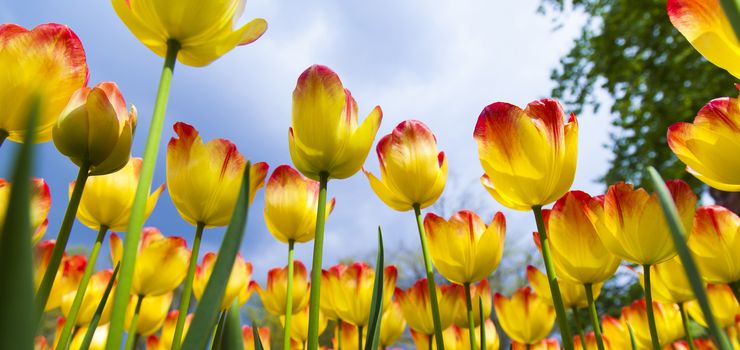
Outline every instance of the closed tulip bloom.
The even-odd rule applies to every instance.
[[[680,258],[677,256],[665,262],[651,266],[651,278],[652,295],[655,300],[662,303],[673,304],[684,303],[695,299],[692,289]],[[644,276],[640,272],[640,283],[644,286]]]
[[[108,337],[109,327],[109,323],[105,324],[97,327],[94,331],[92,339],[90,344],[88,350],[104,350],[106,347],[106,342]],[[87,332],[88,327],[80,327],[77,331],[71,341],[68,349],[81,349],[84,337]]]
[[[112,231],[125,232],[127,230],[135,193],[139,180],[139,175],[142,164],[142,159],[132,157],[126,165],[120,170],[107,175],[91,177],[86,182],[77,213],[78,220],[91,229],[98,230],[102,227],[106,227]],[[145,217],[148,217],[154,208],[160,195],[164,188],[164,184],[159,187],[148,197],[146,206]],[[69,192],[71,196],[75,182],[72,182],[69,187]]]
[[[607,193],[603,198],[599,197],[592,198],[587,205],[587,213],[596,230],[601,241],[614,255],[633,263],[643,265],[653,265],[669,260],[677,254],[668,225],[664,216],[661,205],[656,193],[650,194],[642,188],[635,190],[632,185],[620,182],[609,186]],[[670,180],[665,183],[678,210],[681,221],[685,228],[690,229],[696,205],[697,197],[686,183],[680,180]]]
[[[52,129],[60,113],[76,90],[86,85],[88,80],[88,68],[82,44],[76,34],[67,26],[55,23],[41,24],[30,31],[16,24],[0,24],[0,66],[4,67],[4,73],[0,78],[0,110],[4,111],[0,117],[0,141],[6,137],[12,141],[22,143],[27,136],[29,106],[35,94],[39,100],[35,142],[46,142],[52,139]]]
[[[545,339],[550,332],[554,324],[555,318],[555,312],[552,306],[538,294],[533,293],[532,289],[527,286],[516,291],[510,299],[498,293],[494,295],[494,307],[501,326],[505,333],[513,340],[525,344],[535,344]]]
[[[406,323],[399,303],[397,300],[393,300],[385,309],[382,315],[379,337],[379,341],[381,348],[386,348],[390,346],[400,339],[406,327]],[[389,290],[386,294],[391,294]],[[384,289],[384,294],[386,293]]]
[[[265,189],[265,199],[264,218],[268,229],[275,238],[284,243],[291,241],[302,243],[314,240],[317,215],[319,188],[319,183],[303,176],[297,171],[287,165],[278,166],[268,180]],[[333,198],[327,203],[326,218],[334,207],[335,199]]]
[[[291,338],[301,344],[307,340],[308,336],[309,308],[310,307],[306,306],[302,309],[293,313],[291,324]],[[319,320],[318,333],[321,334],[326,328],[328,323],[326,318],[319,312]],[[284,316],[281,316],[281,322],[284,322]]]
[[[588,303],[585,291],[584,285],[579,283],[573,283],[562,280],[558,280],[564,307],[569,308],[584,308],[588,307]],[[530,265],[527,268],[527,278],[530,284],[539,298],[543,300],[550,305],[553,305],[552,295],[551,297],[549,282],[547,276],[535,267]],[[592,286],[595,301],[599,296],[603,283],[597,283]]]
[[[717,66],[726,70],[735,77],[740,77],[740,64],[738,63],[740,46],[730,23],[722,10],[719,0],[668,0],[667,5],[667,12],[671,22],[682,35],[690,42],[693,47],[709,61]]]
[[[381,178],[379,179],[369,171],[364,171],[376,195],[388,206],[399,211],[408,211],[417,206],[425,208],[435,203],[441,195],[446,183],[448,171],[447,161],[443,152],[438,152],[436,138],[429,128],[422,122],[414,120],[407,120],[398,124],[392,132],[379,140],[376,149],[379,160]]]
[[[146,336],[152,335],[162,327],[166,318],[173,299],[173,291],[159,296],[147,297],[143,299],[136,326],[136,334]],[[136,297],[132,297],[129,303],[126,313],[126,329],[130,329],[130,323],[135,311]]]
[[[688,245],[705,281],[716,284],[729,283],[740,281],[740,254],[736,254],[740,249],[740,219],[737,214],[721,206],[701,206],[696,212],[693,223],[693,228],[688,239]]]
[[[321,282],[323,288],[320,299],[320,310],[325,317],[330,320],[338,320],[339,318],[337,311],[340,307],[345,308],[348,302],[339,278],[346,270],[348,266],[344,264],[339,263],[326,270],[322,269]]]
[[[429,290],[426,278],[423,278],[414,283],[414,285],[405,291],[398,289],[395,290],[395,298],[398,302],[401,308],[403,316],[411,329],[419,333],[430,335],[434,334],[434,327],[431,308]],[[452,291],[449,285],[441,287],[437,286],[437,295],[439,304],[440,316],[440,326],[444,329],[448,328],[452,323],[455,305],[457,296]]]
[[[583,344],[579,336],[574,336],[574,345],[576,350],[597,349],[597,345],[598,346],[594,332],[588,332],[585,336],[585,344]],[[617,350],[619,348],[613,348],[607,337],[602,336],[603,344],[605,350],[609,350],[613,349]]]
[[[122,94],[114,82],[102,82],[91,88],[87,87],[81,88],[75,92],[62,112],[52,130],[54,143],[59,152],[68,157],[78,166],[86,165],[90,167],[90,175],[103,175],[112,173],[124,167],[129,161],[134,130],[136,126],[137,113],[134,106],[128,111]]]
[[[67,291],[72,289],[76,290],[84,273],[87,263],[86,257],[82,255],[78,255],[68,256],[65,254],[55,277],[46,306],[44,311],[50,311],[60,306],[64,295]],[[38,243],[35,247],[34,262],[35,276],[35,288],[39,288],[42,279],[46,271],[55,244],[55,240],[46,240]]]
[[[338,179],[348,178],[360,170],[368,154],[382,119],[382,112],[379,106],[375,107],[362,124],[358,125],[358,106],[348,89],[344,88],[338,75],[326,66],[314,65],[304,71],[299,77],[293,94],[292,125],[289,129],[289,150],[293,163],[302,174],[314,180],[320,180],[320,174],[325,173],[328,177]]]
[[[174,339],[174,335],[177,319],[179,315],[179,310],[172,310],[167,315],[162,326],[161,335],[157,337],[151,335],[147,341],[147,350],[160,350],[158,349],[167,350],[172,349],[172,344]],[[187,333],[194,314],[188,314],[186,317],[183,332],[183,338]]]
[[[543,215],[549,238],[554,264],[558,273],[558,278],[568,282],[580,284],[594,284],[604,282],[613,275],[621,263],[621,259],[610,252],[601,241],[584,208],[591,198],[587,193],[579,191],[570,191],[557,201],[551,210],[543,210]]]
[[[476,348],[483,350],[498,350],[500,341],[497,332],[494,322],[490,319],[486,319],[484,324],[485,338],[486,342],[485,347],[482,347],[480,343],[480,326],[477,327],[474,332],[475,336]],[[463,350],[471,348],[470,344],[470,340],[468,332],[462,331],[460,333],[460,342],[457,347],[457,349]]]
[[[735,192],[740,191],[740,160],[731,156],[740,150],[737,140],[740,135],[740,112],[737,99],[725,97],[712,100],[701,109],[696,116],[693,123],[681,122],[671,125],[668,131],[668,144],[673,152],[686,166],[686,170],[703,182],[719,190]]]
[[[91,276],[80,306],[76,322],[76,326],[83,326],[89,324],[94,316],[101,299],[113,274],[113,270],[107,269],[95,273]],[[67,288],[62,297],[60,306],[62,314],[67,318],[78,289],[78,285],[67,284]],[[112,303],[112,299],[108,299],[101,315],[99,323],[103,324],[107,323],[110,317]],[[115,293],[115,286],[114,289],[111,293]]]
[[[561,104],[552,99],[544,99],[530,102],[525,109],[503,102],[494,103],[486,107],[479,116],[473,135],[476,141],[480,160],[485,173],[481,178],[482,184],[498,202],[509,208],[519,210],[531,210],[532,207],[552,203],[568,191],[574,179],[577,157],[578,124],[573,114],[567,122]]]
[[[441,333],[444,341],[444,348],[447,350],[465,350],[458,347],[461,342],[461,335],[463,332],[457,327],[455,325],[448,327]],[[433,334],[426,334],[422,332],[418,332],[411,327],[410,332],[416,349],[429,349],[436,350],[437,348],[436,342],[432,338]]]
[[[511,349],[514,350],[560,350],[560,345],[557,339],[553,338],[548,338],[533,344],[525,344],[514,341],[513,340]]]
[[[628,327],[623,318],[618,319],[605,314],[601,321],[602,332],[604,339],[609,339],[610,347],[613,349],[631,349],[631,341]],[[589,347],[590,348],[596,348],[594,347]]]
[[[43,179],[37,178],[33,178],[31,184],[31,205],[30,220],[31,228],[34,230],[32,240],[34,244],[42,239],[48,226],[48,214],[51,204],[51,200],[49,186]],[[5,180],[0,178],[0,227],[3,226],[4,221],[7,210],[11,187],[11,184]]]
[[[707,296],[712,313],[717,324],[722,328],[726,328],[734,325],[735,321],[736,315],[740,314],[740,307],[729,286],[724,284],[707,284],[706,288]],[[687,304],[686,308],[691,318],[704,327],[708,327],[705,317],[697,301],[692,301]]]
[[[220,309],[225,310],[229,308],[234,300],[238,300],[242,292],[247,289],[251,279],[252,271],[252,264],[245,261],[239,253],[234,262],[229,279],[227,283],[226,289],[222,297]],[[210,278],[218,255],[212,252],[208,252],[203,257],[201,265],[197,266],[193,284],[193,293],[198,301],[203,294]]]
[[[264,306],[267,311],[276,316],[285,315],[286,300],[287,292],[287,281],[288,269],[287,266],[283,268],[274,268],[268,271],[267,280],[267,288],[263,289],[256,284],[256,287]],[[307,271],[304,264],[300,261],[296,260],[294,263],[294,269],[292,297],[293,298],[292,309],[293,314],[302,310],[308,305],[309,299],[309,283]],[[250,282],[255,284],[257,282]]]
[[[662,304],[657,302],[653,302],[653,309],[655,316],[655,321],[659,338],[659,344],[663,347],[684,336],[684,330],[680,313],[677,305],[673,304]],[[631,326],[635,340],[639,348],[652,348],[647,315],[646,304],[645,299],[641,299],[628,306],[623,308],[622,315],[627,323]]]
[[[206,227],[225,226],[230,222],[238,197],[246,161],[233,143],[224,139],[216,139],[203,143],[198,131],[189,124],[178,122],[173,127],[178,136],[170,139],[167,149],[167,185],[169,193],[179,213],[186,221],[195,226],[202,224]],[[249,204],[253,199],[257,190],[263,186],[268,167],[267,163],[254,163],[250,170]]]
[[[261,18],[255,19],[234,30],[234,26],[244,12],[246,0],[217,1],[213,2],[187,1],[121,0],[120,0],[111,0],[114,9],[119,17],[132,33],[147,47],[159,56],[164,57],[170,40],[177,42],[179,49],[177,58],[183,64],[196,67],[205,66],[217,59],[237,46],[246,45],[258,39],[267,30],[267,22]]]
[[[490,287],[488,281],[484,279],[477,284],[471,284],[470,287],[471,300],[473,304],[472,308],[473,312],[473,320],[475,327],[479,326],[481,321],[480,318],[478,303],[479,298],[482,298],[483,310],[483,315],[484,319],[488,319],[490,316],[492,308],[492,296]],[[462,285],[454,284],[450,287],[452,293],[457,296],[454,310],[453,323],[460,328],[467,329],[469,326],[467,318],[466,300],[465,291]]]
[[[148,227],[143,230],[142,238],[138,247],[137,258],[133,275],[132,294],[143,296],[158,296],[169,292],[178,287],[185,277],[190,257],[190,252],[187,248],[185,239],[178,237],[165,237],[157,228]],[[116,233],[110,235],[111,254],[114,264],[122,259],[123,243]]]
[[[242,335],[244,343],[244,350],[255,350],[253,330],[251,326],[245,325],[242,328]],[[258,327],[258,333],[264,350],[270,350],[270,332],[268,327]]]
[[[355,262],[349,266],[339,277],[338,281],[343,295],[336,299],[341,301],[336,304],[337,308],[335,311],[338,317],[344,321],[357,326],[367,326],[372,299],[375,275],[375,271],[367,263],[361,262]],[[395,266],[391,265],[385,267],[383,276],[384,282],[384,291],[396,290],[397,270]],[[384,293],[383,304],[384,308],[390,304],[392,293]],[[331,291],[337,291],[336,288]]]
[[[447,220],[432,213],[426,215],[424,221],[425,232],[428,239],[430,252],[434,265],[443,276],[454,283],[461,284],[480,281],[492,273],[498,265],[502,257],[506,230],[506,223],[504,215],[498,211],[488,226],[475,212],[463,210],[453,215]]]

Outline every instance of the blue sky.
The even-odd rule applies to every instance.
[[[377,139],[391,131],[398,122],[410,118],[422,120],[436,133],[440,149],[447,153],[451,182],[445,192],[447,213],[461,209],[456,203],[472,205],[487,222],[497,210],[503,210],[508,221],[507,246],[533,246],[530,235],[535,226],[530,213],[512,211],[497,204],[477,182],[482,173],[471,131],[482,108],[493,102],[504,101],[522,106],[535,99],[548,97],[553,84],[549,79],[550,71],[569,48],[584,19],[576,14],[557,19],[565,25],[555,32],[552,18],[536,14],[539,0],[505,1],[471,1],[460,7],[459,2],[391,1],[353,2],[344,1],[300,2],[253,0],[248,3],[242,21],[261,16],[270,23],[266,35],[251,45],[237,48],[205,68],[176,67],[154,184],[165,182],[165,142],[174,135],[170,126],[178,120],[195,125],[205,140],[220,137],[232,140],[249,160],[269,162],[271,171],[281,164],[290,164],[286,134],[290,124],[291,94],[299,74],[312,63],[326,64],[338,73],[359,104],[361,119],[377,104],[385,113]],[[11,1],[0,3],[0,20],[29,27],[48,22],[67,23],[80,37],[87,51],[91,85],[108,79],[118,83],[128,103],[136,104],[140,114],[133,155],[142,155],[162,60],[136,40],[114,13],[109,1],[31,1]],[[326,227],[325,267],[343,258],[370,258],[376,250],[376,226],[383,226],[388,251],[400,246],[419,247],[413,214],[395,212],[382,204],[360,173],[349,179],[329,183],[329,194],[338,200]],[[605,171],[611,154],[601,146],[608,141],[609,118],[587,114],[580,115],[579,162],[574,187],[593,194],[603,190],[603,186],[592,181]],[[254,201],[241,254],[255,265],[254,279],[264,281],[268,268],[285,264],[288,247],[274,239],[263,224],[261,191]],[[51,142],[40,146],[36,174],[49,182],[52,190],[52,208],[47,238],[55,237],[67,203],[67,184],[74,179],[77,167],[57,152]],[[191,241],[195,229],[180,218],[165,191],[146,225],[159,227],[165,234],[182,236]],[[96,233],[76,221],[72,234],[71,245],[92,245]],[[0,150],[0,176],[7,177],[16,145],[7,141]],[[217,250],[224,230],[206,230],[202,253]],[[310,263],[311,244],[297,245],[297,258]],[[364,166],[377,173],[378,163],[373,148]],[[100,266],[109,266],[108,259],[101,259]]]

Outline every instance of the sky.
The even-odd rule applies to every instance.
[[[164,183],[166,141],[173,136],[172,126],[177,120],[192,124],[206,141],[215,138],[229,138],[250,161],[267,161],[271,171],[281,164],[291,164],[287,136],[291,113],[291,94],[300,73],[314,63],[325,64],[337,72],[358,103],[361,120],[378,104],[384,113],[376,141],[405,119],[420,119],[436,133],[439,149],[447,154],[451,178],[445,193],[445,217],[469,204],[488,222],[496,211],[503,211],[507,219],[507,250],[518,245],[534,249],[530,233],[536,228],[531,213],[508,210],[491,198],[478,181],[482,172],[472,134],[477,117],[485,106],[499,100],[524,107],[528,102],[548,96],[554,84],[549,78],[560,57],[568,51],[584,20],[581,14],[565,14],[556,20],[564,25],[557,30],[553,18],[537,14],[538,0],[454,2],[400,1],[351,2],[338,0],[302,2],[251,0],[247,5],[241,23],[260,16],[268,21],[268,31],[256,43],[237,48],[204,68],[176,66],[153,186]],[[108,80],[117,82],[127,102],[136,104],[140,116],[132,155],[142,154],[163,59],[148,50],[127,30],[107,1],[9,1],[0,3],[0,20],[30,27],[51,21],[69,25],[81,39],[87,54],[91,85]],[[398,247],[420,249],[413,213],[392,211],[376,197],[362,172],[348,179],[329,182],[328,193],[338,201],[326,225],[324,267],[343,259],[373,259],[376,249],[377,225],[383,228],[386,249],[391,252]],[[606,171],[611,154],[602,146],[609,141],[609,118],[586,113],[579,117],[579,159],[574,187],[596,195],[605,188],[594,180]],[[261,190],[250,210],[249,223],[240,253],[255,266],[253,278],[264,283],[268,269],[286,264],[287,246],[272,237],[264,224]],[[49,143],[39,145],[35,174],[49,182],[53,196],[47,239],[55,237],[68,202],[67,184],[73,180],[78,169]],[[146,224],[160,228],[164,234],[181,236],[191,241],[195,229],[180,218],[166,190]],[[70,241],[71,246],[92,246],[96,232],[76,221]],[[7,177],[17,145],[7,141],[0,150],[0,177]],[[217,251],[224,232],[219,228],[206,230],[201,253]],[[296,258],[310,265],[312,244],[297,244]],[[378,161],[373,147],[364,165],[378,175]],[[107,244],[97,266],[108,268]]]

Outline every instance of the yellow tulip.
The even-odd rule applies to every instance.
[[[33,177],[31,185],[31,210],[30,214],[31,222],[31,227],[34,231],[32,238],[34,244],[41,240],[45,233],[48,226],[48,214],[51,204],[50,190],[48,184],[42,179]],[[0,178],[0,227],[2,227],[5,219],[11,187],[11,184],[5,180]]]
[[[493,302],[497,317],[504,332],[514,341],[524,344],[536,344],[545,339],[550,332],[554,324],[555,318],[555,312],[552,306],[541,297],[533,292],[529,287],[524,287],[516,291],[510,299],[498,293],[495,294]]]
[[[293,313],[291,324],[291,339],[303,344],[307,340],[308,336],[309,308],[307,305],[302,309]],[[319,312],[319,320],[318,333],[321,334],[327,328],[327,319]],[[280,316],[281,322],[284,322],[284,316]]]
[[[430,212],[426,215],[424,221],[425,232],[428,239],[430,253],[434,265],[442,276],[455,283],[462,284],[480,281],[492,273],[498,265],[502,257],[506,230],[506,223],[504,215],[499,211],[495,214],[490,224],[486,225],[478,215],[471,211],[463,210],[454,214],[448,221]]]
[[[577,157],[578,124],[573,114],[567,122],[562,107],[557,101],[550,99],[543,99],[529,103],[525,109],[503,102],[497,102],[486,107],[479,116],[473,135],[476,141],[480,160],[485,173],[481,178],[482,184],[498,202],[509,208],[519,210],[530,210],[534,207],[551,203],[564,195],[569,189],[574,179]]]
[[[393,300],[386,308],[382,315],[379,337],[380,348],[385,348],[389,347],[401,338],[406,327],[406,323],[399,303],[397,300]],[[387,293],[384,289],[384,293],[391,294],[389,289]]]
[[[68,256],[65,254],[55,277],[46,306],[44,311],[50,311],[60,306],[64,295],[68,290],[77,289],[87,264],[87,258],[82,255],[78,255]],[[34,261],[35,275],[35,288],[39,288],[42,279],[46,271],[55,244],[55,240],[46,240],[38,243],[35,247]]]
[[[293,94],[292,125],[289,129],[289,151],[294,165],[303,175],[318,181],[322,173],[330,178],[341,179],[350,177],[361,168],[371,147],[382,119],[382,112],[379,106],[375,107],[367,118],[358,127],[358,105],[348,90],[344,88],[337,74],[326,66],[314,65],[304,71],[299,77]]]
[[[740,312],[740,307],[732,291],[728,285],[722,284],[707,284],[706,290],[710,308],[717,324],[722,328],[727,328],[734,325],[736,317]],[[697,301],[692,301],[686,304],[686,309],[692,319],[704,327],[708,327],[705,317]]]
[[[354,325],[347,323],[342,323],[341,327],[337,331],[341,333],[342,347],[343,350],[361,350],[363,349],[358,349],[359,345],[359,338],[358,327]],[[336,334],[332,340],[332,344],[334,349],[338,349],[339,347],[338,340]],[[366,336],[367,338],[367,328],[363,328],[362,337],[364,347]]]
[[[597,284],[605,281],[613,275],[620,264],[621,259],[610,252],[601,241],[584,208],[591,198],[588,194],[580,191],[570,191],[557,201],[551,210],[543,210],[543,215],[549,239],[554,264],[559,278],[570,283],[583,284]]]
[[[247,290],[250,283],[252,272],[252,267],[251,263],[247,262],[238,254],[234,262],[226,288],[221,301],[220,310],[226,310],[230,307],[234,300],[239,300],[240,295],[243,291]],[[210,278],[218,255],[212,252],[208,252],[203,256],[201,265],[197,267],[193,282],[193,293],[198,301],[204,292],[207,284]]]
[[[334,320],[339,320],[339,318],[337,310],[346,303],[344,290],[340,282],[340,276],[347,270],[347,265],[339,263],[326,270],[322,270],[321,279],[321,283],[323,291],[320,296],[320,309],[322,313],[327,319]]]
[[[114,9],[119,17],[133,34],[148,48],[161,57],[165,56],[169,41],[175,41],[179,48],[177,59],[183,64],[197,67],[207,65],[217,59],[237,46],[246,45],[258,39],[267,30],[267,22],[259,17],[236,29],[232,29],[243,13],[246,0],[210,1],[206,2],[196,1],[115,0],[111,0]]]
[[[238,197],[246,161],[233,143],[224,139],[216,139],[204,144],[197,130],[189,124],[178,122],[173,127],[178,136],[170,139],[167,149],[166,171],[168,191],[179,213],[186,221],[195,226],[200,224],[206,227],[225,226],[230,222]],[[250,170],[250,205],[259,187],[263,187],[268,167],[267,163],[254,163]]]
[[[524,344],[514,341],[513,340],[511,350],[557,350],[561,349],[558,340],[554,338],[548,338],[533,344]]]
[[[604,338],[609,340],[610,346],[613,349],[631,349],[631,341],[628,327],[623,318],[618,319],[605,314],[601,321],[602,333]],[[594,347],[589,347],[590,348],[596,348]]]
[[[112,82],[102,82],[91,88],[83,87],[76,91],[72,96],[53,127],[52,132],[54,143],[59,152],[68,157],[78,166],[88,165],[90,175],[103,175],[112,173],[124,167],[129,161],[134,130],[136,126],[137,113],[134,106],[128,111],[123,97],[116,84]]]
[[[677,254],[675,248],[668,225],[665,219],[657,194],[650,194],[642,188],[635,190],[632,185],[620,182],[609,186],[606,196],[592,198],[586,206],[586,211],[597,232],[602,243],[615,255],[632,263],[643,265],[652,265],[667,261]],[[697,198],[689,186],[681,180],[669,180],[666,184],[677,207],[682,222],[685,228],[690,228],[696,206]]]
[[[583,344],[579,336],[574,336],[574,345],[576,350],[597,349],[598,346],[594,332],[588,332],[585,336],[585,344]],[[603,344],[605,350],[609,350],[613,349],[617,350],[622,348],[614,348],[606,337],[602,336]]]
[[[245,325],[242,328],[242,333],[244,344],[244,350],[255,350],[253,330],[251,326]],[[264,350],[270,350],[270,332],[268,327],[258,327],[258,333]]]
[[[398,302],[401,308],[403,316],[411,329],[418,333],[429,335],[434,334],[434,326],[432,316],[428,283],[426,278],[423,278],[414,283],[414,285],[405,291],[398,289],[395,290],[395,298]],[[439,306],[440,316],[440,326],[444,329],[448,328],[452,323],[455,305],[457,296],[452,291],[451,286],[437,286],[436,291]]]
[[[588,303],[584,285],[582,284],[568,282],[564,280],[558,280],[564,307],[569,308],[584,308],[588,307]],[[549,281],[546,275],[540,271],[535,267],[531,265],[527,267],[527,278],[538,297],[545,301],[549,305],[554,305],[550,291]],[[597,283],[592,286],[595,301],[599,296],[603,283]]]
[[[482,298],[483,310],[483,318],[487,320],[490,316],[492,308],[492,299],[491,290],[487,280],[483,279],[477,285],[473,284],[470,285],[470,290],[473,314],[473,321],[476,328],[481,324],[478,302],[479,298]],[[456,296],[453,318],[453,323],[459,327],[467,330],[469,326],[467,318],[467,312],[465,291],[463,286],[454,283],[450,288],[451,292]]]
[[[653,302],[653,309],[655,317],[655,322],[658,332],[659,344],[663,347],[684,336],[684,330],[678,306],[674,304],[662,304],[657,302]],[[631,326],[638,348],[652,348],[652,344],[647,315],[647,305],[644,299],[640,299],[629,306],[623,308],[622,312],[622,316],[627,324]]]
[[[46,142],[52,139],[52,129],[60,113],[76,90],[86,85],[88,80],[88,68],[82,44],[76,34],[67,26],[49,22],[28,30],[15,24],[0,24],[0,67],[4,67],[3,74],[0,78],[0,108],[3,112],[0,116],[0,144],[6,137],[12,141],[22,143],[27,135],[29,107],[34,95],[40,99],[35,142]]]
[[[475,336],[476,348],[483,350],[498,350],[500,341],[498,336],[494,322],[490,319],[485,319],[484,329],[486,338],[486,342],[485,347],[481,347],[480,340],[480,326],[477,327],[474,332]],[[457,345],[457,349],[463,350],[471,348],[470,343],[469,333],[461,330],[460,335],[460,343]]]
[[[166,318],[173,299],[173,292],[169,292],[158,296],[145,297],[142,302],[136,326],[136,334],[147,336],[151,335],[161,328]],[[127,330],[130,329],[130,322],[133,317],[137,300],[137,296],[132,296],[127,309],[125,326]]]
[[[95,273],[91,276],[80,306],[76,321],[76,326],[83,326],[89,324],[94,316],[101,299],[113,274],[113,270],[107,269]],[[60,305],[62,314],[67,317],[70,311],[74,299],[77,293],[78,285],[66,284],[67,289],[62,296]],[[109,320],[112,307],[112,299],[108,299],[100,317],[99,324],[105,324]],[[114,289],[111,293],[115,293]]]
[[[106,347],[106,343],[108,336],[109,329],[109,325],[107,322],[105,325],[99,326],[94,330],[93,337],[88,350],[104,350]],[[75,335],[70,342],[69,349],[81,349],[82,344],[84,337],[87,332],[87,327],[82,327],[77,330]]]
[[[142,164],[142,158],[131,158],[121,170],[107,175],[91,177],[86,182],[77,213],[78,220],[91,229],[98,230],[105,226],[112,231],[123,232],[127,230],[135,193],[139,180],[139,174]],[[149,216],[157,202],[159,196],[164,189],[164,185],[160,185],[148,198],[145,213],[145,217]],[[71,196],[75,182],[72,182],[69,187],[69,192]]]
[[[274,268],[268,271],[267,280],[267,288],[263,289],[253,281],[253,283],[261,298],[263,305],[267,311],[275,316],[281,316],[285,315],[286,300],[287,294],[288,271],[287,266],[283,268]],[[297,260],[294,263],[294,269],[292,297],[293,298],[292,309],[292,315],[302,310],[308,305],[309,299],[309,282],[306,267],[301,261]],[[293,321],[291,325],[296,324]]]
[[[445,350],[466,350],[458,347],[461,342],[461,331],[458,327],[454,326],[447,327],[442,333]],[[432,340],[433,334],[426,334],[422,332],[416,331],[411,327],[410,332],[416,348],[421,350],[428,349],[436,350],[437,348],[436,342]],[[432,342],[430,347],[430,341]]]
[[[147,350],[168,350],[172,348],[172,344],[174,337],[175,328],[179,312],[178,310],[172,310],[167,315],[162,326],[161,335],[158,337],[152,334],[147,340]],[[194,314],[188,314],[186,317],[183,332],[183,338],[187,333]]]
[[[651,266],[651,277],[652,297],[658,302],[670,304],[674,303],[678,304],[687,302],[695,299],[692,289],[680,258],[677,256],[665,262]],[[640,283],[644,286],[644,275],[640,272]]]
[[[705,281],[716,284],[729,283],[740,281],[740,254],[736,254],[740,249],[740,219],[737,214],[721,206],[704,206],[697,210],[694,218],[693,227],[688,239],[688,245]]]
[[[338,282],[341,287],[332,289],[333,292],[340,291],[341,295],[336,295],[332,296],[336,301],[336,308],[335,312],[340,319],[351,324],[362,327],[367,326],[372,298],[375,275],[375,271],[367,263],[361,262],[355,262],[345,269],[342,274],[338,276]],[[391,265],[384,268],[384,291],[390,291],[395,290],[397,277],[397,270],[395,266]],[[391,302],[392,293],[384,293],[383,304],[385,308]]]
[[[265,199],[264,218],[268,229],[273,236],[280,241],[286,243],[292,241],[302,243],[314,240],[318,203],[319,183],[304,177],[297,171],[287,165],[278,166],[268,180],[265,189]],[[333,198],[327,203],[326,218],[334,207],[335,199]]]
[[[392,132],[379,140],[376,149],[379,159],[381,178],[377,178],[369,171],[364,171],[376,195],[388,206],[399,211],[408,211],[417,206],[424,208],[428,207],[436,202],[443,192],[447,179],[448,167],[444,152],[438,152],[435,136],[424,123],[414,120],[407,120],[398,124]]]
[[[668,131],[668,144],[673,152],[686,166],[686,170],[704,183],[719,190],[735,192],[740,191],[740,160],[732,156],[740,151],[740,146],[737,141],[740,136],[740,112],[737,99],[726,97],[715,99],[706,104],[698,113],[692,123],[681,122],[671,125]]]
[[[738,52],[740,45],[734,32],[720,5],[720,0],[669,0],[667,4],[667,11],[671,22],[691,44],[695,49],[709,61],[717,66],[726,70],[731,74],[740,78],[740,56]]]
[[[158,296],[169,292],[178,287],[185,277],[190,257],[190,252],[187,248],[185,239],[178,237],[164,237],[158,229],[152,227],[148,227],[143,230],[142,238],[138,247],[137,258],[133,275],[132,294],[143,296]],[[123,243],[116,233],[110,235],[111,256],[114,264],[122,259]]]

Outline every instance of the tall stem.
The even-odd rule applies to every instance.
[[[466,297],[466,308],[467,312],[468,328],[470,343],[470,350],[476,350],[475,326],[473,314],[472,301],[470,289],[470,283],[468,282],[463,284]],[[481,318],[481,327],[484,327],[484,322]],[[483,343],[480,347],[484,347]]]
[[[188,269],[179,307],[179,312],[172,342],[172,349],[176,350],[180,349],[185,322],[188,312],[190,299],[192,292],[192,288],[202,236],[205,225],[201,223],[197,223],[196,230]]]
[[[122,339],[126,310],[132,284],[136,254],[145,218],[145,212],[149,191],[152,181],[159,148],[172,77],[180,44],[175,40],[170,39],[167,44],[167,51],[161,75],[143,158],[143,162],[140,172],[140,176],[132,206],[128,229],[125,238],[120,274],[113,302],[109,335],[107,340],[106,349],[111,350],[118,350]]]
[[[9,136],[9,134],[6,130],[2,129],[0,129],[0,145],[1,147],[7,137]]]
[[[420,205],[415,204],[414,209],[422,250],[424,260],[431,305],[433,321],[435,332],[434,338],[438,350],[444,350],[444,339],[442,335],[442,331],[436,289],[436,285],[431,258],[428,250],[426,236],[421,216]]]
[[[90,253],[87,264],[73,301],[72,305],[68,314],[58,341],[57,345],[59,349],[68,349],[68,342],[72,334],[73,327],[76,323],[79,310],[83,301],[90,278],[93,272],[94,268],[101,246],[106,234],[108,227],[104,225],[100,227],[96,240]]]
[[[343,321],[341,319],[337,319],[337,331],[336,335],[337,341],[337,350],[341,350],[342,348],[342,334],[343,324],[342,326]]]
[[[318,345],[319,312],[320,298],[320,289],[322,265],[323,246],[326,205],[326,194],[329,174],[325,172],[319,173],[320,181],[320,189],[319,193],[316,223],[311,276],[309,316],[308,339],[308,350],[318,350]]]
[[[679,310],[681,315],[683,327],[685,332],[687,343],[689,344],[689,348],[690,350],[694,350],[695,349],[693,337],[690,332],[689,323],[689,319],[685,309],[683,301],[682,303],[678,303]]]
[[[581,347],[583,350],[587,350],[587,346],[585,336],[583,325],[583,323],[581,320],[577,307],[572,307],[571,310],[574,317],[575,324],[578,335],[581,342]]]
[[[289,240],[288,263],[288,272],[287,289],[285,305],[285,313],[283,350],[290,350],[291,328],[291,322],[293,305],[293,295],[292,291],[293,287],[294,263],[294,246],[295,240]]]
[[[363,348],[363,335],[362,337],[363,327],[361,326],[357,326],[358,330],[358,350],[362,350]]]
[[[144,295],[137,295],[137,301],[132,319],[131,320],[127,336],[127,340],[124,349],[127,350],[134,350],[138,339],[137,334],[138,334],[137,329],[138,320],[142,304],[144,299]]]
[[[645,292],[646,308],[648,318],[649,328],[651,336],[652,344],[654,350],[660,350],[659,337],[655,321],[652,298],[651,281],[650,265],[648,264],[643,265],[644,273]]]
[[[734,281],[736,282],[729,283],[729,286],[732,291],[735,298],[738,303],[740,304],[740,281]]]
[[[588,303],[592,326],[596,340],[597,346],[599,350],[604,350],[605,348],[602,337],[601,327],[599,321],[598,314],[596,309],[594,297],[593,292],[593,285],[589,283],[584,285],[585,290]]]
[[[46,305],[63,256],[66,248],[77,211],[88,176],[90,165],[84,162],[80,167],[74,187],[59,231],[56,240],[52,253],[41,283],[36,294],[33,324],[38,325],[40,321]]]
[[[566,350],[570,350],[574,349],[573,340],[570,334],[567,319],[555,270],[551,255],[548,238],[542,215],[542,207],[539,205],[532,208],[537,226],[540,242],[541,249],[545,265],[547,275],[558,322],[558,326],[562,335],[563,346]]]

